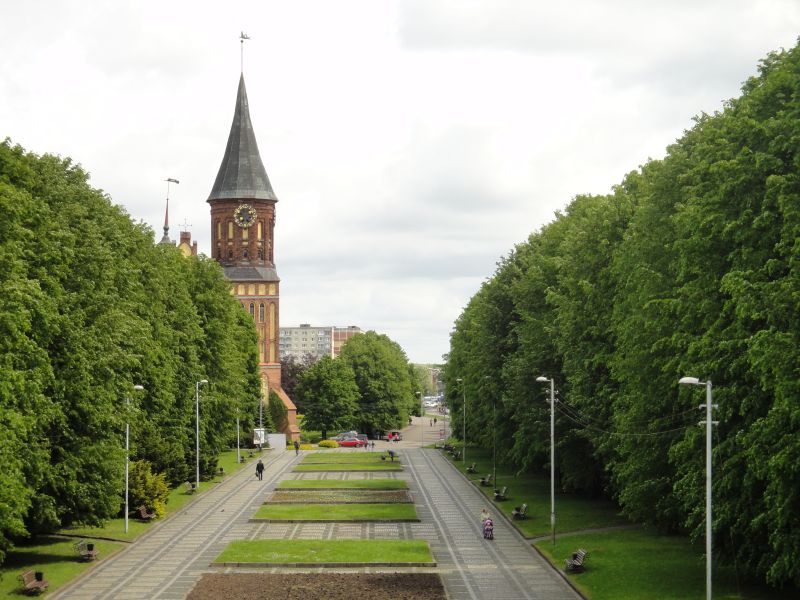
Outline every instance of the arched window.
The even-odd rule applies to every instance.
[[[233,223],[232,221],[228,221],[228,232],[227,232],[229,240],[233,239],[234,235]]]
[[[265,317],[265,306],[262,302],[259,306],[259,322],[263,322]]]
[[[249,310],[251,317],[253,317],[254,319],[255,313],[255,308],[254,303],[251,302],[249,305]]]
[[[243,257],[244,259],[248,259],[249,258],[249,254],[247,249],[244,249],[243,252]]]

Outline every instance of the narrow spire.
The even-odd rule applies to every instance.
[[[241,199],[260,199],[277,201],[261,159],[249,113],[249,107],[243,75],[240,75],[235,111],[225,151],[219,171],[208,200]]]
[[[178,184],[180,182],[176,179],[172,178],[169,178],[165,180],[167,183],[167,188],[166,205],[164,225],[163,229],[164,233],[162,238],[159,243],[164,244],[170,244],[174,243],[169,239],[169,224],[168,220],[169,206],[169,189],[170,183],[174,183]]]

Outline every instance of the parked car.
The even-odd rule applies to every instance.
[[[356,434],[356,438],[363,441],[365,446],[366,445],[367,445],[369,441],[369,439],[367,435],[365,434]]]
[[[337,441],[338,441],[358,436],[356,431],[349,431],[347,432],[343,432],[332,438],[333,439]]]
[[[390,430],[392,431],[387,431],[382,434],[380,438],[382,440],[388,440],[391,433],[392,438],[400,441],[403,439],[402,432],[395,430]]]
[[[337,440],[340,447],[362,447],[366,445],[366,442],[360,439],[355,437],[347,438],[341,440]]]

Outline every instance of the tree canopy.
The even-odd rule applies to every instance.
[[[235,410],[239,408],[246,427],[252,425],[259,393],[257,338],[253,323],[232,297],[219,266],[204,257],[186,259],[176,248],[154,244],[152,230],[134,221],[106,195],[88,185],[88,174],[70,160],[49,155],[37,156],[7,141],[0,144],[0,315],[0,560],[15,538],[74,523],[97,524],[119,513],[123,491],[124,423],[130,422],[132,459],[147,461],[172,484],[183,481],[193,472],[195,383],[203,378],[210,381],[200,392],[201,466],[205,475],[215,471],[217,453],[235,438]],[[144,391],[134,392],[133,385],[143,385]]]
[[[549,412],[546,386],[534,380],[541,375],[554,379],[560,395],[557,405],[557,472],[561,489],[615,498],[633,520],[700,538],[704,528],[704,431],[698,425],[699,392],[676,385],[682,375],[713,381],[716,402],[713,463],[715,556],[775,585],[800,584],[800,531],[796,507],[800,506],[800,407],[800,108],[800,48],[769,54],[741,93],[718,113],[701,115],[661,160],[652,160],[626,176],[610,194],[576,196],[566,209],[501,260],[493,276],[482,285],[456,321],[445,375],[449,404],[459,419],[464,398],[468,399],[467,438],[489,445],[491,432],[480,426],[496,401],[501,435],[513,443],[498,450],[522,470],[543,470],[548,462]]]

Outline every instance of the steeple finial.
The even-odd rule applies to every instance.
[[[250,39],[250,37],[242,31],[240,35],[241,51],[241,72],[243,75],[243,51],[244,41]]]

